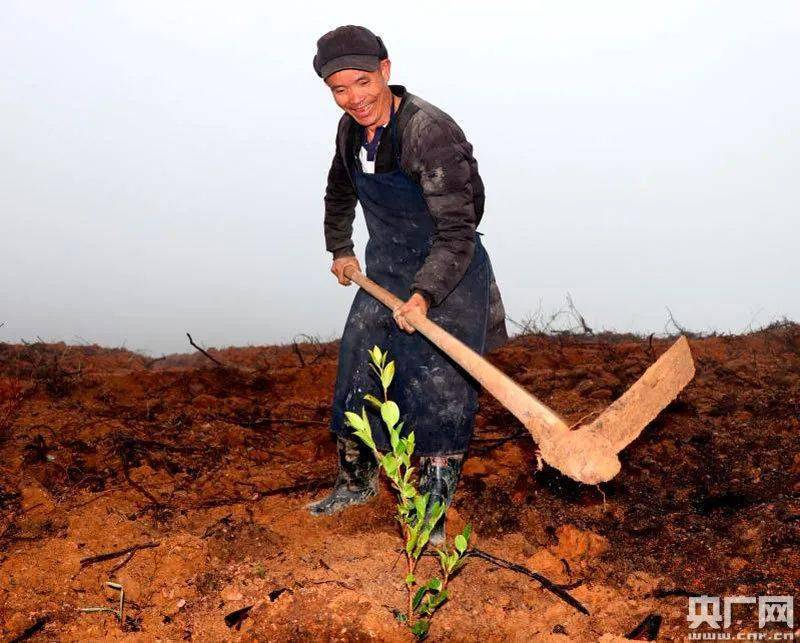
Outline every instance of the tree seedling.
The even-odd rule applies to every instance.
[[[398,619],[407,624],[413,634],[421,639],[427,636],[432,616],[449,597],[448,582],[465,563],[471,529],[469,524],[455,539],[451,550],[445,546],[436,550],[444,579],[433,578],[423,583],[415,574],[418,561],[428,543],[431,532],[447,508],[441,503],[436,501],[429,507],[429,493],[420,494],[410,461],[416,444],[413,431],[401,436],[404,423],[400,419],[399,406],[389,398],[388,391],[395,373],[395,361],[387,362],[388,354],[375,345],[369,353],[371,368],[377,376],[383,392],[382,399],[370,394],[364,396],[365,401],[378,410],[388,433],[391,450],[383,455],[377,450],[366,410],[362,407],[360,415],[354,412],[345,412],[346,420],[356,436],[371,449],[390,482],[398,497],[396,518],[400,526],[405,544],[406,567],[404,580],[407,591],[406,613],[398,615]]]

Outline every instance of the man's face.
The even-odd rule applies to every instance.
[[[347,69],[336,72],[326,78],[325,82],[329,87],[337,104],[357,121],[363,127],[375,126],[384,117],[391,98],[391,93],[388,87],[390,67],[390,61],[386,59],[380,61],[378,70],[372,72],[352,69]]]

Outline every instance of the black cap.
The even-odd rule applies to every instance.
[[[323,79],[336,72],[345,69],[356,69],[368,71],[374,71],[378,69],[379,60],[388,58],[388,53],[381,39],[369,30],[360,26],[346,25],[329,32],[322,36],[317,43],[317,53],[313,60],[314,71]]]

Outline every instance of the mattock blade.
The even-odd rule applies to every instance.
[[[653,421],[658,414],[671,403],[693,378],[695,374],[695,367],[689,344],[685,336],[681,336],[667,351],[662,354],[628,390],[593,421],[579,430],[591,432],[608,440],[617,453],[637,438],[648,424]]]

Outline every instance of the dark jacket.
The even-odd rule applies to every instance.
[[[472,148],[461,129],[449,115],[400,86],[392,85],[390,90],[402,99],[394,117],[400,153],[400,168],[421,186],[424,198],[436,225],[436,233],[430,253],[411,284],[411,292],[419,292],[435,307],[453,290],[463,277],[473,256],[475,231],[483,216],[485,199],[484,188]],[[340,119],[336,139],[336,149],[328,176],[325,198],[325,217],[324,224],[326,248],[336,258],[353,254],[352,227],[358,197],[346,164],[359,162],[355,158],[363,136],[363,128],[346,112]],[[495,334],[487,341],[490,349],[505,342],[505,314],[497,285],[493,280],[491,287],[490,335]],[[381,135],[374,170],[378,173],[396,169],[391,148],[390,126]]]

